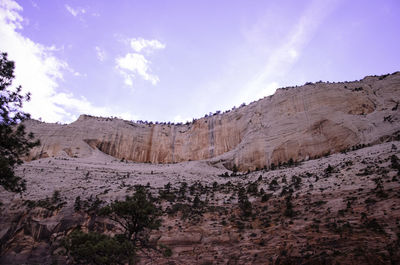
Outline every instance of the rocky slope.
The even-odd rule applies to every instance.
[[[118,224],[97,215],[91,209],[97,203],[101,205],[133,193],[137,184],[148,185],[163,211],[161,228],[151,233],[151,243],[165,246],[172,251],[164,256],[157,252],[139,253],[139,264],[378,264],[400,264],[400,177],[399,140],[344,153],[340,153],[314,160],[305,161],[300,164],[271,171],[261,170],[247,174],[231,175],[205,161],[196,161],[165,165],[143,164],[117,160],[98,151],[85,158],[58,157],[41,159],[25,163],[16,172],[27,180],[28,191],[21,195],[1,191],[0,240],[0,264],[76,264],[63,246],[63,238],[79,227],[85,231],[94,231],[112,235],[121,229]],[[239,199],[241,189],[250,202],[245,209]],[[78,209],[74,205],[78,196],[87,207]],[[195,204],[196,195],[200,201]]]
[[[26,123],[28,130],[33,132],[42,142],[42,146],[34,149],[29,158],[33,159],[63,155],[71,157],[88,157],[97,149],[116,158],[138,162],[167,163],[208,159],[214,163],[219,163],[231,170],[235,165],[242,171],[268,167],[291,160],[300,161],[344,150],[362,144],[373,144],[392,139],[399,135],[400,101],[400,72],[391,75],[367,77],[359,81],[339,83],[310,83],[303,86],[280,89],[273,95],[231,111],[212,115],[184,125],[134,123],[118,119],[102,118],[83,115],[75,122],[65,125],[41,123],[33,120]]]

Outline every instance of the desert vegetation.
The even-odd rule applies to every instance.
[[[42,221],[25,221],[25,236],[32,237],[37,244],[49,244],[50,248],[47,257],[58,263],[113,264],[136,263],[143,264],[147,262],[159,263],[176,262],[180,264],[215,262],[225,263],[229,262],[262,264],[266,262],[271,264],[300,262],[333,263],[363,263],[371,261],[385,264],[396,263],[399,259],[400,207],[399,198],[399,159],[397,152],[397,141],[303,162],[297,166],[237,174],[232,177],[219,176],[226,174],[222,170],[206,177],[192,175],[179,170],[180,164],[175,164],[176,175],[169,173],[173,177],[166,178],[163,169],[156,170],[156,165],[146,164],[148,175],[139,183],[145,168],[135,172],[135,164],[117,161],[111,163],[122,166],[117,172],[104,168],[81,164],[77,170],[72,160],[50,159],[46,162],[35,160],[35,166],[20,168],[27,176],[28,183],[37,172],[57,169],[72,176],[80,172],[87,177],[86,187],[97,186],[88,194],[77,186],[73,192],[66,193],[64,189],[54,190],[47,197],[26,200],[23,212],[26,219]],[[22,239],[16,230],[9,232],[8,240],[3,237],[2,253],[7,254],[13,247],[12,243]],[[55,229],[45,224],[55,218],[60,218]],[[157,179],[153,184],[147,183],[149,175]],[[107,179],[106,185],[96,185],[96,179],[102,182]]]

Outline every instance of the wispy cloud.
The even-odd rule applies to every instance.
[[[156,85],[159,81],[159,77],[156,75],[151,73],[151,69],[150,66],[151,62],[142,54],[139,52],[145,52],[150,53],[156,50],[164,49],[166,45],[157,40],[146,40],[142,38],[134,39],[130,39],[130,46],[135,52],[131,53],[127,53],[125,56],[116,58],[116,66],[119,71],[124,78],[124,83],[128,86],[133,86],[133,81],[137,75],[145,80],[151,82],[152,85]]]
[[[30,0],[31,4],[34,8],[39,9],[39,7],[37,3],[35,1],[31,0]]]
[[[160,49],[164,49],[166,46],[166,45],[157,40],[148,40],[141,38],[132,38],[130,41],[130,45],[132,49],[136,52],[147,51],[151,52],[152,51]]]
[[[55,53],[58,49],[53,46],[48,47],[34,42],[30,39],[22,35],[19,30],[22,26],[23,19],[20,14],[22,7],[12,0],[2,0],[0,3],[0,51],[9,53],[8,59],[15,61],[15,73],[16,79],[14,84],[21,84],[24,92],[31,92],[32,95],[31,100],[24,105],[24,110],[30,113],[33,118],[41,118],[45,121],[50,122],[69,122],[75,120],[78,114],[82,113],[103,116],[115,116],[117,112],[107,107],[99,107],[95,106],[84,97],[77,97],[64,88],[68,92],[59,92],[59,82],[63,80],[65,73],[71,73],[74,75],[81,75],[70,67],[67,62],[63,61],[56,57]],[[122,112],[119,116],[130,119],[136,118]]]
[[[73,16],[76,17],[80,15],[82,15],[86,13],[86,10],[84,8],[80,7],[78,7],[74,8],[70,6],[67,4],[65,4],[65,7],[68,12]]]
[[[315,1],[311,2],[299,19],[283,40],[283,42],[270,51],[269,56],[266,63],[260,71],[253,75],[252,79],[246,84],[240,97],[248,102],[259,98],[254,97],[256,96],[273,94],[276,88],[277,84],[276,80],[281,79],[291,69],[301,56],[303,48],[305,48],[319,28],[321,24],[337,5],[340,0],[331,0],[327,1]]]
[[[106,53],[104,49],[103,49],[98,46],[96,46],[95,49],[97,57],[101,62],[105,61],[106,57]]]

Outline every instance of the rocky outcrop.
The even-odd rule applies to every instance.
[[[3,190],[0,194],[0,251],[0,264],[79,264],[75,254],[64,244],[71,232],[77,229],[113,236],[123,233],[124,228],[109,216],[100,215],[95,209],[108,205],[110,201],[121,200],[134,191],[136,185],[146,185],[160,211],[161,225],[157,230],[148,231],[150,248],[142,251],[138,249],[134,264],[263,264],[400,264],[400,160],[399,155],[400,141],[394,141],[304,162],[299,165],[275,170],[262,170],[231,176],[216,176],[209,169],[217,170],[209,163],[196,161],[173,165],[152,165],[115,161],[104,155],[108,160],[82,158],[78,159],[47,158],[22,164],[17,170],[27,182],[27,192],[16,196]],[[145,184],[155,180],[159,187]],[[197,166],[202,171],[192,174]],[[54,190],[58,190],[50,199],[49,194]],[[83,251],[80,255],[94,255]],[[97,252],[102,256],[111,253]],[[77,195],[81,203],[77,206]]]
[[[317,157],[330,153],[341,151],[356,145],[375,143],[391,137],[400,131],[399,121],[400,115],[400,72],[391,75],[367,77],[360,81],[339,83],[308,83],[304,86],[279,89],[275,94],[234,110],[209,116],[184,125],[152,124],[142,124],[117,119],[103,118],[81,115],[77,121],[67,125],[49,124],[31,120],[26,123],[28,131],[32,131],[41,141],[42,145],[31,152],[30,159],[52,156],[64,155],[80,157],[89,156],[95,148],[114,157],[138,162],[167,163],[209,159],[213,162],[219,162],[229,168],[235,165],[241,170],[251,170],[289,161],[291,158],[295,161]]]

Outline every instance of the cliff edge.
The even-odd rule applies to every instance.
[[[359,81],[335,83],[308,83],[302,86],[278,89],[275,94],[252,103],[233,110],[208,116],[187,124],[152,124],[136,123],[114,118],[104,118],[82,115],[75,122],[65,125],[44,123],[33,120],[26,121],[27,131],[32,131],[41,142],[41,146],[34,148],[28,159],[58,156],[84,157],[92,154],[93,150],[97,149],[116,158],[139,162],[162,163],[171,163],[194,160],[208,160],[212,163],[220,163],[230,170],[235,165],[240,170],[252,170],[290,161],[306,160],[345,150],[354,146],[380,143],[400,136],[400,71],[392,74],[380,76],[369,76]]]

